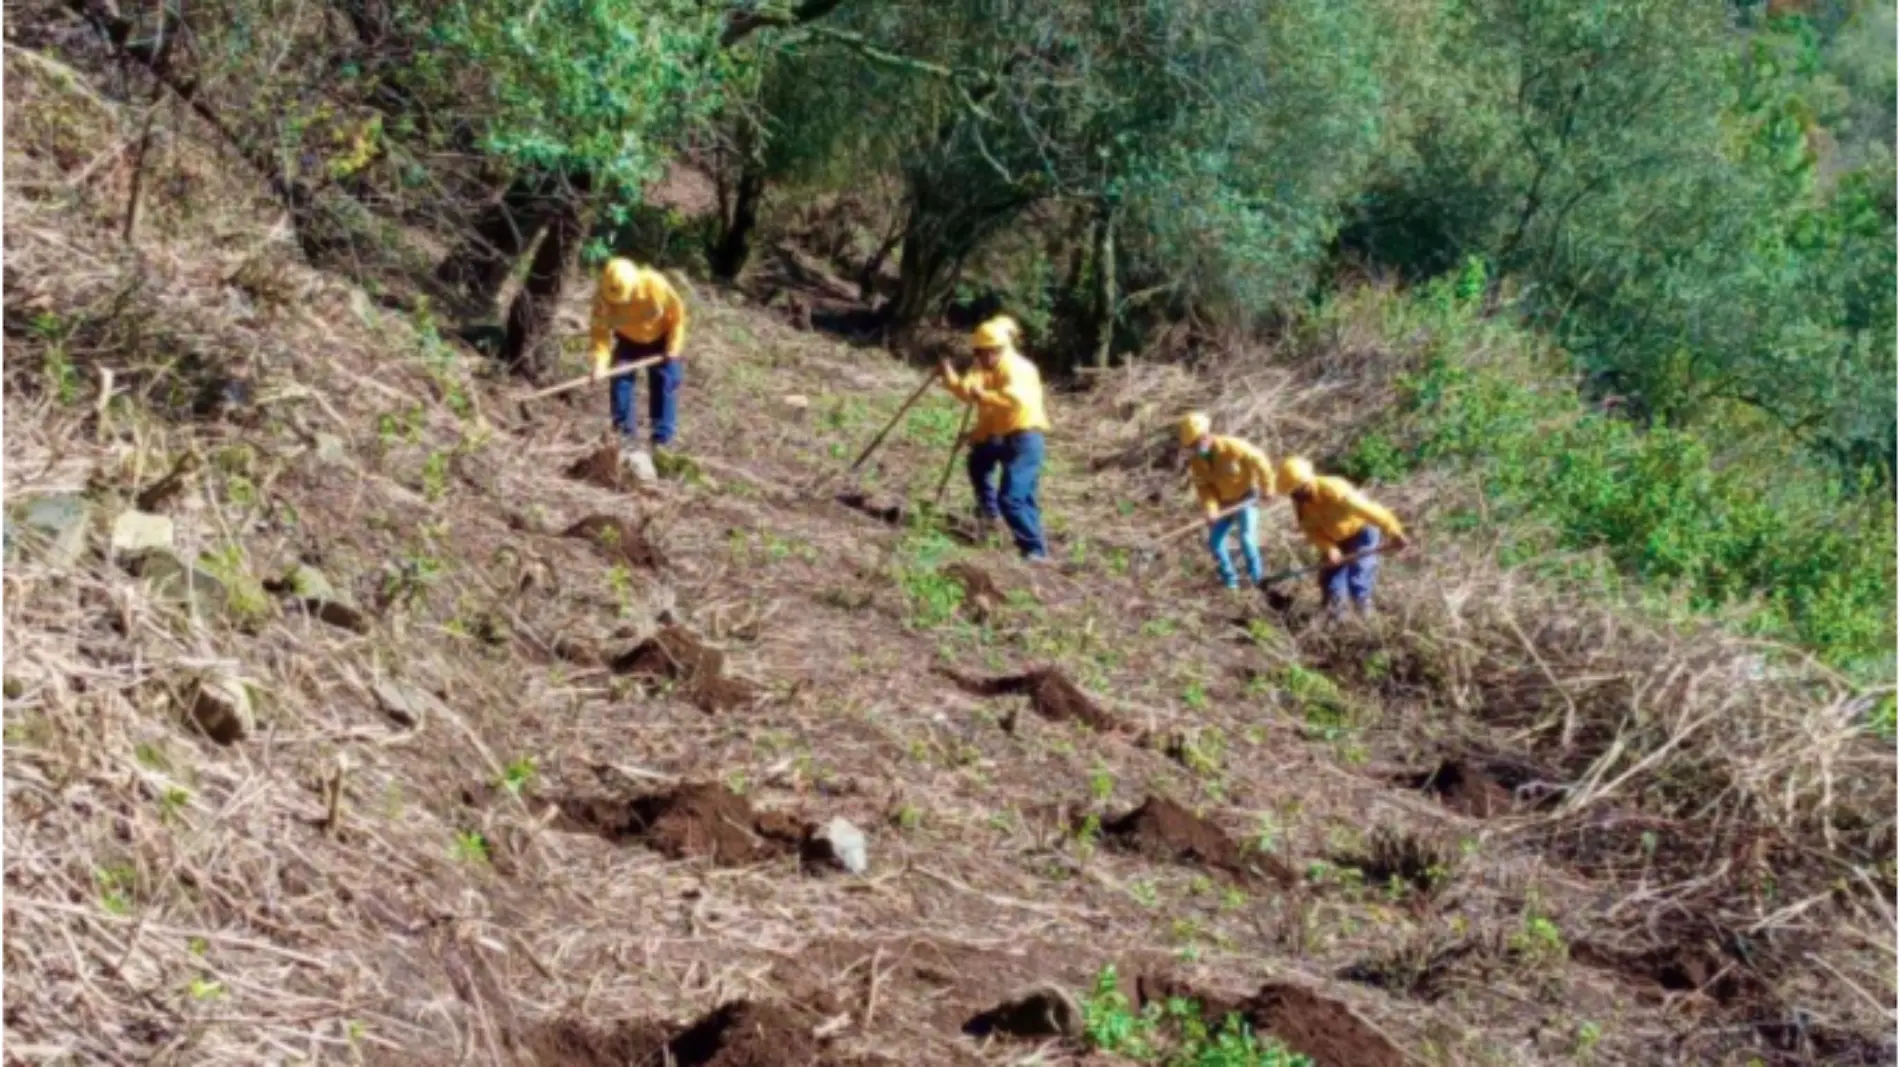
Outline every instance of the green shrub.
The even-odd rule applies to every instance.
[[[1472,280],[1483,268],[1474,264],[1404,300],[1379,299],[1382,333],[1419,344],[1417,369],[1401,378],[1397,422],[1366,434],[1341,465],[1359,477],[1391,478],[1422,465],[1475,470],[1484,488],[1490,520],[1511,530],[1507,561],[1554,549],[1602,551],[1620,571],[1666,594],[1680,594],[1697,612],[1739,614],[1748,633],[1809,645],[1828,662],[1867,679],[1890,677],[1893,669],[1895,580],[1895,512],[1891,495],[1845,479],[1743,419],[1699,429],[1648,427],[1586,408],[1568,377],[1564,359],[1507,318],[1480,319]],[[1330,315],[1365,310],[1341,300]]]

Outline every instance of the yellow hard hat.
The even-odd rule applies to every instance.
[[[1193,412],[1183,417],[1179,424],[1179,441],[1182,448],[1191,447],[1211,432],[1211,419],[1202,412]]]
[[[607,302],[613,304],[625,304],[632,300],[636,290],[641,286],[645,272],[631,260],[623,257],[615,257],[606,264],[601,277],[601,293]]]
[[[1289,456],[1281,463],[1278,475],[1278,486],[1281,492],[1290,493],[1313,482],[1317,476],[1311,461],[1299,456]]]
[[[1014,320],[1007,316],[998,316],[980,324],[971,337],[971,347],[976,350],[1011,348],[1020,330]]]

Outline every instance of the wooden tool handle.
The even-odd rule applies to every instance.
[[[599,381],[604,381],[658,365],[667,359],[664,355],[614,367],[596,379],[593,375],[586,375],[524,395],[518,399],[523,402],[541,399],[574,390]]]

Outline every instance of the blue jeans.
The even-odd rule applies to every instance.
[[[1257,540],[1258,528],[1258,507],[1249,503],[1238,511],[1218,520],[1210,527],[1208,543],[1216,561],[1222,583],[1229,588],[1238,588],[1238,582],[1227,547],[1229,536],[1238,528],[1243,556],[1252,584],[1259,585],[1264,576]]]
[[[1047,557],[1047,550],[1041,528],[1037,489],[1045,448],[1044,437],[1039,431],[1024,431],[973,445],[968,457],[968,471],[980,516],[987,519],[1001,516],[1009,528],[1019,551],[1027,558]],[[1001,467],[1000,492],[992,477]]]
[[[649,416],[653,424],[651,441],[656,446],[663,446],[671,442],[676,432],[678,391],[683,380],[683,362],[669,359],[647,370]],[[635,373],[613,379],[609,384],[612,421],[623,439],[629,441],[637,437],[636,392]],[[623,365],[665,354],[665,341],[640,344],[615,336],[614,365]]]
[[[1347,598],[1362,611],[1369,610],[1380,557],[1374,555],[1340,566],[1321,570],[1321,580],[1324,602],[1328,608],[1338,608]],[[1352,537],[1340,542],[1337,546],[1343,555],[1350,555],[1376,547],[1381,543],[1381,535],[1378,528],[1368,525]]]

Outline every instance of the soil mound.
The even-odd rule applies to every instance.
[[[524,1045],[531,1061],[539,1067],[620,1067],[663,1064],[669,1034],[667,1028],[656,1023],[639,1022],[609,1029],[595,1028],[573,1019],[562,1019],[538,1029],[529,1035]]]
[[[673,790],[628,799],[603,797],[565,799],[558,804],[569,830],[594,833],[614,842],[635,841],[675,859],[702,857],[720,865],[743,865],[797,852],[813,828],[789,816],[773,812],[755,812],[744,797],[713,784],[688,784]]]
[[[675,1035],[667,1027],[644,1021],[604,1032],[572,1020],[561,1020],[534,1033],[525,1044],[538,1067],[789,1067],[830,1067],[837,1062],[827,1057],[809,1026],[803,1025],[786,1009],[776,1004],[739,1001],[723,1005]]]
[[[1274,857],[1249,857],[1219,826],[1164,797],[1149,796],[1139,807],[1102,825],[1105,838],[1118,848],[1160,860],[1174,862],[1195,862],[1243,877],[1252,876],[1256,864],[1270,877],[1286,886],[1296,881],[1292,871]]]
[[[596,514],[585,517],[562,533],[564,537],[584,539],[595,545],[609,561],[624,563],[631,567],[657,571],[665,565],[662,555],[645,534],[644,527],[610,515]]]
[[[680,683],[696,706],[709,713],[742,705],[757,697],[753,687],[743,681],[724,677],[724,653],[702,643],[699,638],[683,627],[669,625],[614,660],[611,666],[614,671],[643,678],[653,684]]]
[[[901,504],[886,504],[877,502],[871,495],[861,492],[847,492],[835,497],[836,502],[850,509],[889,525],[902,525],[906,517],[905,510]]]
[[[963,1031],[970,1036],[983,1037],[995,1034],[1022,1038],[1069,1037],[1080,1035],[1084,1025],[1083,1012],[1067,992],[1055,985],[1037,988],[1003,1002],[971,1018],[964,1024]]]
[[[1182,980],[1173,977],[1144,975],[1137,979],[1137,995],[1142,1006],[1178,998],[1199,1003],[1203,1020],[1215,1028],[1229,1014],[1240,1014],[1254,1031],[1274,1036],[1294,1051],[1312,1058],[1314,1067],[1406,1067],[1407,1060],[1399,1048],[1344,1004],[1298,986],[1283,984],[1266,984],[1253,996],[1238,1002],[1225,997],[1204,995]]]
[[[673,1039],[668,1048],[672,1063],[680,1067],[810,1067],[829,1063],[809,1026],[802,1025],[783,1006],[740,1001],[723,1005]]]
[[[1404,783],[1411,788],[1433,794],[1443,805],[1468,816],[1484,819],[1509,813],[1515,807],[1512,792],[1475,761],[1449,758],[1430,771],[1404,776]]]
[[[964,588],[964,609],[977,622],[989,621],[1008,601],[1002,590],[989,573],[969,563],[957,562],[944,567],[942,573],[959,583]]]
[[[588,483],[604,489],[619,491],[630,487],[632,480],[622,467],[618,446],[608,444],[582,457],[569,466],[565,473],[568,478]]]
[[[1406,1059],[1402,1051],[1344,1004],[1294,985],[1268,984],[1239,1008],[1254,1029],[1277,1037],[1290,1048],[1311,1058],[1315,1067],[1406,1067]]]
[[[1079,721],[1099,732],[1116,732],[1120,724],[1058,669],[1045,668],[1023,674],[987,679],[973,678],[939,667],[936,672],[951,680],[966,692],[985,697],[1020,694],[1028,694],[1035,712],[1047,719],[1058,722]]]

